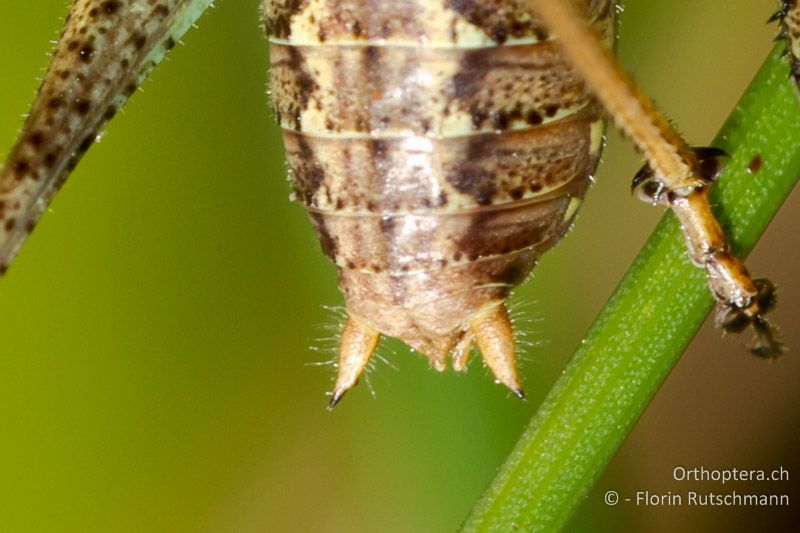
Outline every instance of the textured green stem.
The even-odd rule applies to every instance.
[[[463,531],[550,531],[563,527],[632,428],[714,305],[702,272],[689,263],[678,225],[673,215],[667,213],[596,320],[574,356],[463,527]],[[713,143],[733,155],[712,194],[712,203],[738,255],[747,255],[800,176],[800,107],[788,76],[788,66],[780,56],[784,44],[777,45]]]

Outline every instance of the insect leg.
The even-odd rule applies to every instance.
[[[146,0],[74,0],[61,37],[30,113],[17,140],[0,172],[0,276],[4,273],[52,199],[102,129],[146,77],[208,6],[212,0],[164,0],[157,3]]]
[[[745,267],[730,251],[723,232],[708,203],[708,190],[713,178],[704,168],[696,151],[690,148],[621,67],[612,54],[595,36],[592,29],[575,14],[570,3],[559,0],[529,0],[530,5],[546,25],[557,35],[562,51],[583,78],[618,126],[635,144],[644,155],[649,168],[637,174],[633,185],[652,203],[661,203],[671,208],[679,220],[693,262],[706,270],[709,285],[720,306],[717,316],[717,324],[730,331],[740,331],[751,324],[757,336],[750,350],[758,356],[775,357],[781,353],[782,347],[764,316],[774,305],[774,287],[769,281],[753,281]]]
[[[792,76],[796,84],[800,87],[800,4],[795,0],[782,0],[780,9],[769,20],[769,22],[780,21],[781,31],[779,38],[786,38],[786,53],[790,55],[792,67]]]

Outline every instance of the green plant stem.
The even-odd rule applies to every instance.
[[[479,499],[462,531],[551,531],[563,527],[632,428],[714,305],[702,271],[690,264],[676,219],[667,213],[588,332],[584,340],[514,448],[486,493]],[[788,76],[788,65],[780,56],[784,45],[779,42],[712,144],[733,155],[712,194],[712,202],[737,255],[743,257],[750,251],[800,176],[800,107]],[[740,357],[748,356],[743,348]]]

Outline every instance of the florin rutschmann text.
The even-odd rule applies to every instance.
[[[747,485],[747,489],[733,490],[637,490],[627,494],[612,490],[606,491],[604,498],[606,504],[612,506],[622,503],[629,503],[637,506],[662,507],[696,506],[745,507],[788,507],[790,503],[789,493],[779,491],[762,492],[754,489],[754,485]],[[788,481],[790,477],[788,470],[782,466],[770,469],[753,469],[733,468],[711,469],[701,466],[684,466],[680,465],[673,468],[672,477],[674,481],[696,483],[715,483],[722,485],[731,482],[779,482]]]

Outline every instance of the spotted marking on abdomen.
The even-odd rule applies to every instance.
[[[466,335],[472,318],[506,298],[512,288],[528,276],[541,253],[557,242],[570,227],[598,160],[603,126],[597,105],[540,24],[515,0],[408,0],[400,3],[370,0],[266,0],[266,27],[271,33],[271,93],[283,134],[296,196],[308,210],[326,255],[335,262],[349,315],[370,328],[398,338],[436,359]],[[578,7],[609,43],[612,38],[612,1],[582,0]]]
[[[375,0],[264,0],[264,20],[267,33],[274,42],[284,41],[299,45],[319,45],[357,43],[413,44],[430,47],[452,46],[459,47],[492,46],[522,41],[542,41],[548,38],[540,23],[528,12],[525,1],[517,0],[407,0],[397,1]],[[576,8],[603,33],[610,25],[612,0],[575,0]]]

